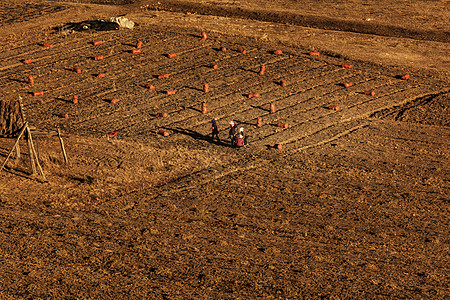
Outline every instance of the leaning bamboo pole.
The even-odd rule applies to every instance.
[[[26,121],[22,128],[14,145],[11,149],[5,160],[0,169],[0,173],[1,172],[6,164],[12,153],[17,146],[21,138],[25,131],[28,127],[28,123]]]
[[[57,130],[58,136],[60,143],[64,158],[65,163],[68,163],[68,160],[67,155],[65,149],[63,140],[61,136],[60,129],[58,128]]]
[[[29,144],[31,147],[29,150],[30,154],[30,158],[34,156],[36,165],[37,165],[42,176],[44,181],[47,181],[42,169],[41,165],[40,165],[36,150],[35,149],[33,141],[29,127],[27,125],[27,132],[29,140]],[[35,166],[34,168],[36,168]],[[34,172],[33,174],[35,174]]]
[[[26,137],[28,146],[30,163],[31,164],[32,172],[33,175],[37,173],[36,167],[36,163],[34,157],[32,149],[32,139],[30,131],[27,125],[26,130]]]

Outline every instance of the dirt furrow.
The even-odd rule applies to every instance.
[[[428,94],[433,91],[427,86],[420,86],[407,89],[396,93],[397,102],[393,102],[390,96],[391,95],[368,101],[354,107],[327,114],[298,124],[294,123],[292,127],[277,134],[267,137],[263,141],[268,144],[280,142],[285,143],[290,143],[300,138],[308,136],[325,128],[329,127],[333,124],[343,122],[348,122],[354,120],[366,119],[375,111],[403,103],[407,102],[412,97],[416,97],[420,95]],[[292,130],[301,134],[297,136],[291,134]]]

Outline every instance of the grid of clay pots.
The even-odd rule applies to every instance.
[[[419,85],[409,80],[397,78],[367,69],[363,70],[334,58],[321,55],[315,51],[311,53],[286,53],[269,49],[257,43],[237,43],[228,38],[204,38],[199,34],[185,34],[141,28],[114,32],[76,33],[65,36],[54,36],[51,40],[9,49],[0,55],[0,67],[4,72],[0,77],[4,98],[24,95],[27,114],[34,125],[45,127],[59,126],[66,130],[82,133],[105,134],[114,131],[121,137],[156,138],[160,129],[175,133],[184,129],[207,135],[211,119],[215,118],[223,129],[232,119],[248,128],[253,140],[262,144],[270,142],[292,143],[340,123],[363,117],[377,109],[403,102],[406,96],[413,98],[430,91],[429,85]],[[183,138],[182,135],[173,134],[169,138]],[[348,109],[356,115],[349,116]]]

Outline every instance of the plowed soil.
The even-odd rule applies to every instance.
[[[0,19],[0,93],[3,103],[13,103],[21,96],[26,121],[30,124],[43,173],[31,174],[30,156],[25,139],[20,141],[20,158],[15,150],[0,174],[0,299],[8,299],[250,299],[444,299],[450,296],[449,231],[450,157],[448,28],[445,1],[372,2],[264,1],[114,1],[76,1],[3,1]],[[104,19],[122,15],[139,24],[132,29],[64,33],[54,28],[73,22]],[[244,128],[249,142],[244,148],[231,147],[228,135],[229,122],[233,120]],[[2,164],[15,143],[15,137],[1,137],[0,156]],[[210,139],[211,119],[218,121],[220,141]],[[69,162],[64,161],[57,129],[61,132]],[[131,53],[141,41],[140,53]]]

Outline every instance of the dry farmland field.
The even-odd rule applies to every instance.
[[[31,127],[39,160],[47,180],[31,172],[27,142],[20,140],[20,158],[14,151],[0,175],[0,299],[233,299],[444,299],[450,297],[449,216],[450,172],[449,31],[445,1],[330,1],[326,6],[324,1],[93,1],[6,1],[0,5],[0,97],[3,104],[22,100],[24,114]],[[132,29],[65,33],[55,28],[71,22],[103,19],[122,15],[139,24]],[[232,120],[245,129],[249,144],[241,148],[230,147],[227,124]],[[0,137],[0,159],[3,164],[15,141],[14,136]],[[210,140],[211,119],[215,119],[220,129],[220,141]],[[52,134],[60,129],[69,161],[65,164],[58,137]]]

